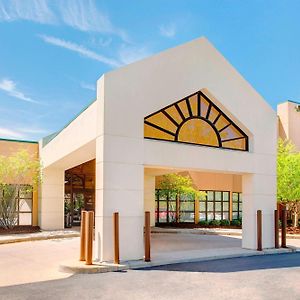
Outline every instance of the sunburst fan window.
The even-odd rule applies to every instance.
[[[215,147],[236,150],[248,151],[248,136],[205,95],[200,91],[199,91],[144,118],[144,137],[148,139],[152,139],[177,142]]]

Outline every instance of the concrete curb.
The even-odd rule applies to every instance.
[[[19,237],[0,240],[0,245],[7,244],[23,242],[34,241],[48,240],[55,239],[70,238],[74,237],[78,237],[81,235],[78,233],[70,233],[66,234],[57,234],[34,236]]]
[[[137,261],[129,261],[119,265],[107,263],[102,263],[96,262],[92,265],[87,265],[83,262],[75,261],[77,262],[71,261],[63,263],[59,266],[60,271],[68,273],[79,274],[88,274],[103,273],[121,271],[132,269],[134,270],[160,266],[174,264],[182,263],[201,262],[205,261],[226,259],[231,258],[248,257],[266,255],[275,255],[287,253],[300,252],[300,249],[292,247],[291,248],[273,249],[267,249],[263,251],[253,251],[246,253],[238,253],[222,255],[215,255],[204,257],[200,257],[186,258],[165,260],[161,261],[157,261],[145,262],[141,260]]]
[[[242,232],[232,231],[215,230],[193,229],[176,229],[178,228],[170,229],[172,228],[164,229],[158,229],[156,228],[151,230],[151,233],[161,234],[165,233],[176,234],[187,234],[206,235],[214,235],[233,236],[242,236]],[[288,234],[286,235],[287,239],[300,239],[300,234]]]

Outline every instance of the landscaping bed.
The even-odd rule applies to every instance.
[[[14,234],[18,234],[33,233],[41,231],[39,226],[16,226],[10,229],[7,229],[0,227],[0,235]]]

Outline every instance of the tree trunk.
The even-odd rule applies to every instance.
[[[292,226],[294,227],[298,227],[299,217],[298,212],[293,212],[292,217]]]

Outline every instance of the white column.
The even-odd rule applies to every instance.
[[[257,238],[256,215],[257,210],[262,210],[262,244],[263,248],[274,248],[274,211],[276,208],[276,175],[248,174],[250,175],[243,175],[242,179],[243,223],[243,233],[242,248],[255,249],[257,248]]]
[[[95,216],[96,226],[95,230],[96,238],[96,259],[103,261],[111,261],[114,255],[113,242],[113,212],[119,212],[120,222],[120,229],[119,233],[120,239],[120,260],[129,260],[142,259],[144,251],[143,238],[144,210],[143,196],[144,174],[144,168],[142,164],[134,161],[133,156],[136,160],[135,152],[140,150],[135,149],[136,145],[136,138],[132,141],[126,138],[107,136],[102,136],[97,139],[96,172],[96,203]]]
[[[150,211],[150,224],[151,226],[155,226],[155,176],[146,175],[145,173],[144,180],[144,210],[146,211]]]
[[[64,228],[64,170],[60,169],[55,169],[50,167],[50,168],[43,169],[42,183],[41,183],[39,195],[39,226],[44,230],[56,230]]]

